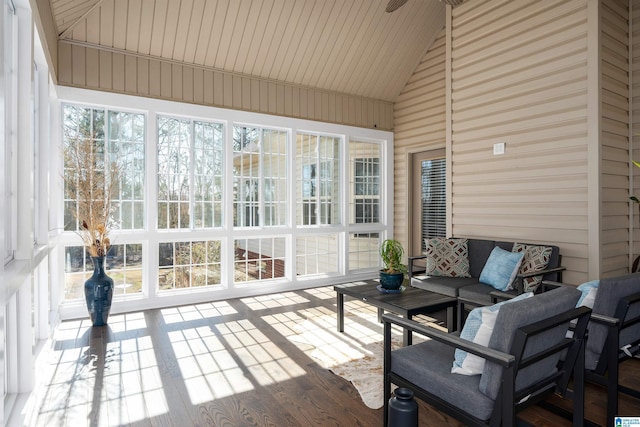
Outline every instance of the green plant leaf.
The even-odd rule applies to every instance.
[[[640,162],[638,162],[634,160],[632,160],[633,164],[640,168]]]

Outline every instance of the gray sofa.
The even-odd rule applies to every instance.
[[[487,260],[493,249],[497,246],[508,251],[512,250],[514,242],[488,240],[468,238],[468,247],[469,270],[471,277],[458,277],[426,276],[424,271],[419,268],[416,261],[426,258],[426,255],[409,257],[408,267],[411,286],[418,288],[458,298],[461,301],[465,302],[467,306],[490,305],[501,292],[489,285],[480,282],[479,278]],[[556,281],[561,282],[561,274],[565,267],[560,267],[561,257],[558,247],[553,245],[539,245],[552,248],[551,256],[547,268],[543,271],[525,275],[518,275],[515,284],[515,289],[506,293],[511,294],[518,294],[523,292],[523,278],[543,274],[543,281]],[[529,245],[538,245],[524,242],[517,242]]]

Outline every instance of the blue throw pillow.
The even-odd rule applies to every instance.
[[[593,309],[593,306],[597,290],[599,286],[600,280],[594,280],[582,284],[579,286],[577,288],[582,294],[575,307],[585,306]]]
[[[527,292],[516,297],[487,307],[479,307],[472,310],[468,316],[459,337],[481,345],[487,346],[491,337],[499,309],[502,305],[528,298],[533,296],[533,292]],[[485,363],[485,359],[456,348],[454,355],[454,360],[451,372],[464,375],[475,375],[482,374]]]
[[[495,247],[492,251],[481,273],[479,281],[492,286],[498,290],[505,291],[509,289],[518,272],[519,268],[524,256],[524,252],[513,252],[507,251],[499,247]]]

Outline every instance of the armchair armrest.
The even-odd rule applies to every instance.
[[[521,274],[517,274],[514,283],[514,287],[517,291],[518,295],[524,292],[524,287],[523,283],[525,278],[536,277],[534,276],[544,275],[549,273],[560,272],[566,270],[566,267],[562,266],[557,267],[538,271]]]
[[[420,255],[416,256],[412,256],[408,257],[408,275],[410,280],[414,273],[414,269],[413,269],[415,261],[421,259],[425,259],[428,257],[425,255]],[[419,270],[415,272],[417,273],[421,273],[426,272],[426,268],[425,270]]]
[[[542,287],[542,292],[546,292],[548,290],[554,289],[561,286],[566,286],[565,284],[560,282],[547,280],[543,280],[540,285],[541,289]]]
[[[523,278],[534,277],[534,276],[543,275],[550,273],[558,272],[566,270],[566,267],[562,266],[559,266],[559,267],[542,270],[538,271],[521,274],[519,274],[515,277]]]
[[[425,325],[391,314],[385,314],[381,317],[384,323],[385,330],[394,324],[406,329],[442,343],[449,346],[458,348],[505,367],[510,367],[514,365],[515,361],[515,356],[486,347],[461,338],[457,335],[447,333]],[[385,346],[390,345],[390,342],[385,342]]]
[[[603,315],[594,313],[592,313],[590,319],[592,321],[595,323],[601,324],[610,327],[616,327],[620,324],[620,320],[616,318]]]
[[[497,303],[499,301],[503,301],[515,298],[518,295],[511,293],[498,290],[496,290],[491,292],[490,291],[490,295],[493,303]]]

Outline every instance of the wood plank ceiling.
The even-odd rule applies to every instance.
[[[71,43],[146,57],[186,63],[211,69],[324,90],[393,102],[396,98],[440,29],[444,27],[445,5],[437,0],[411,0],[391,14],[384,11],[388,0],[50,0],[59,39]]]

